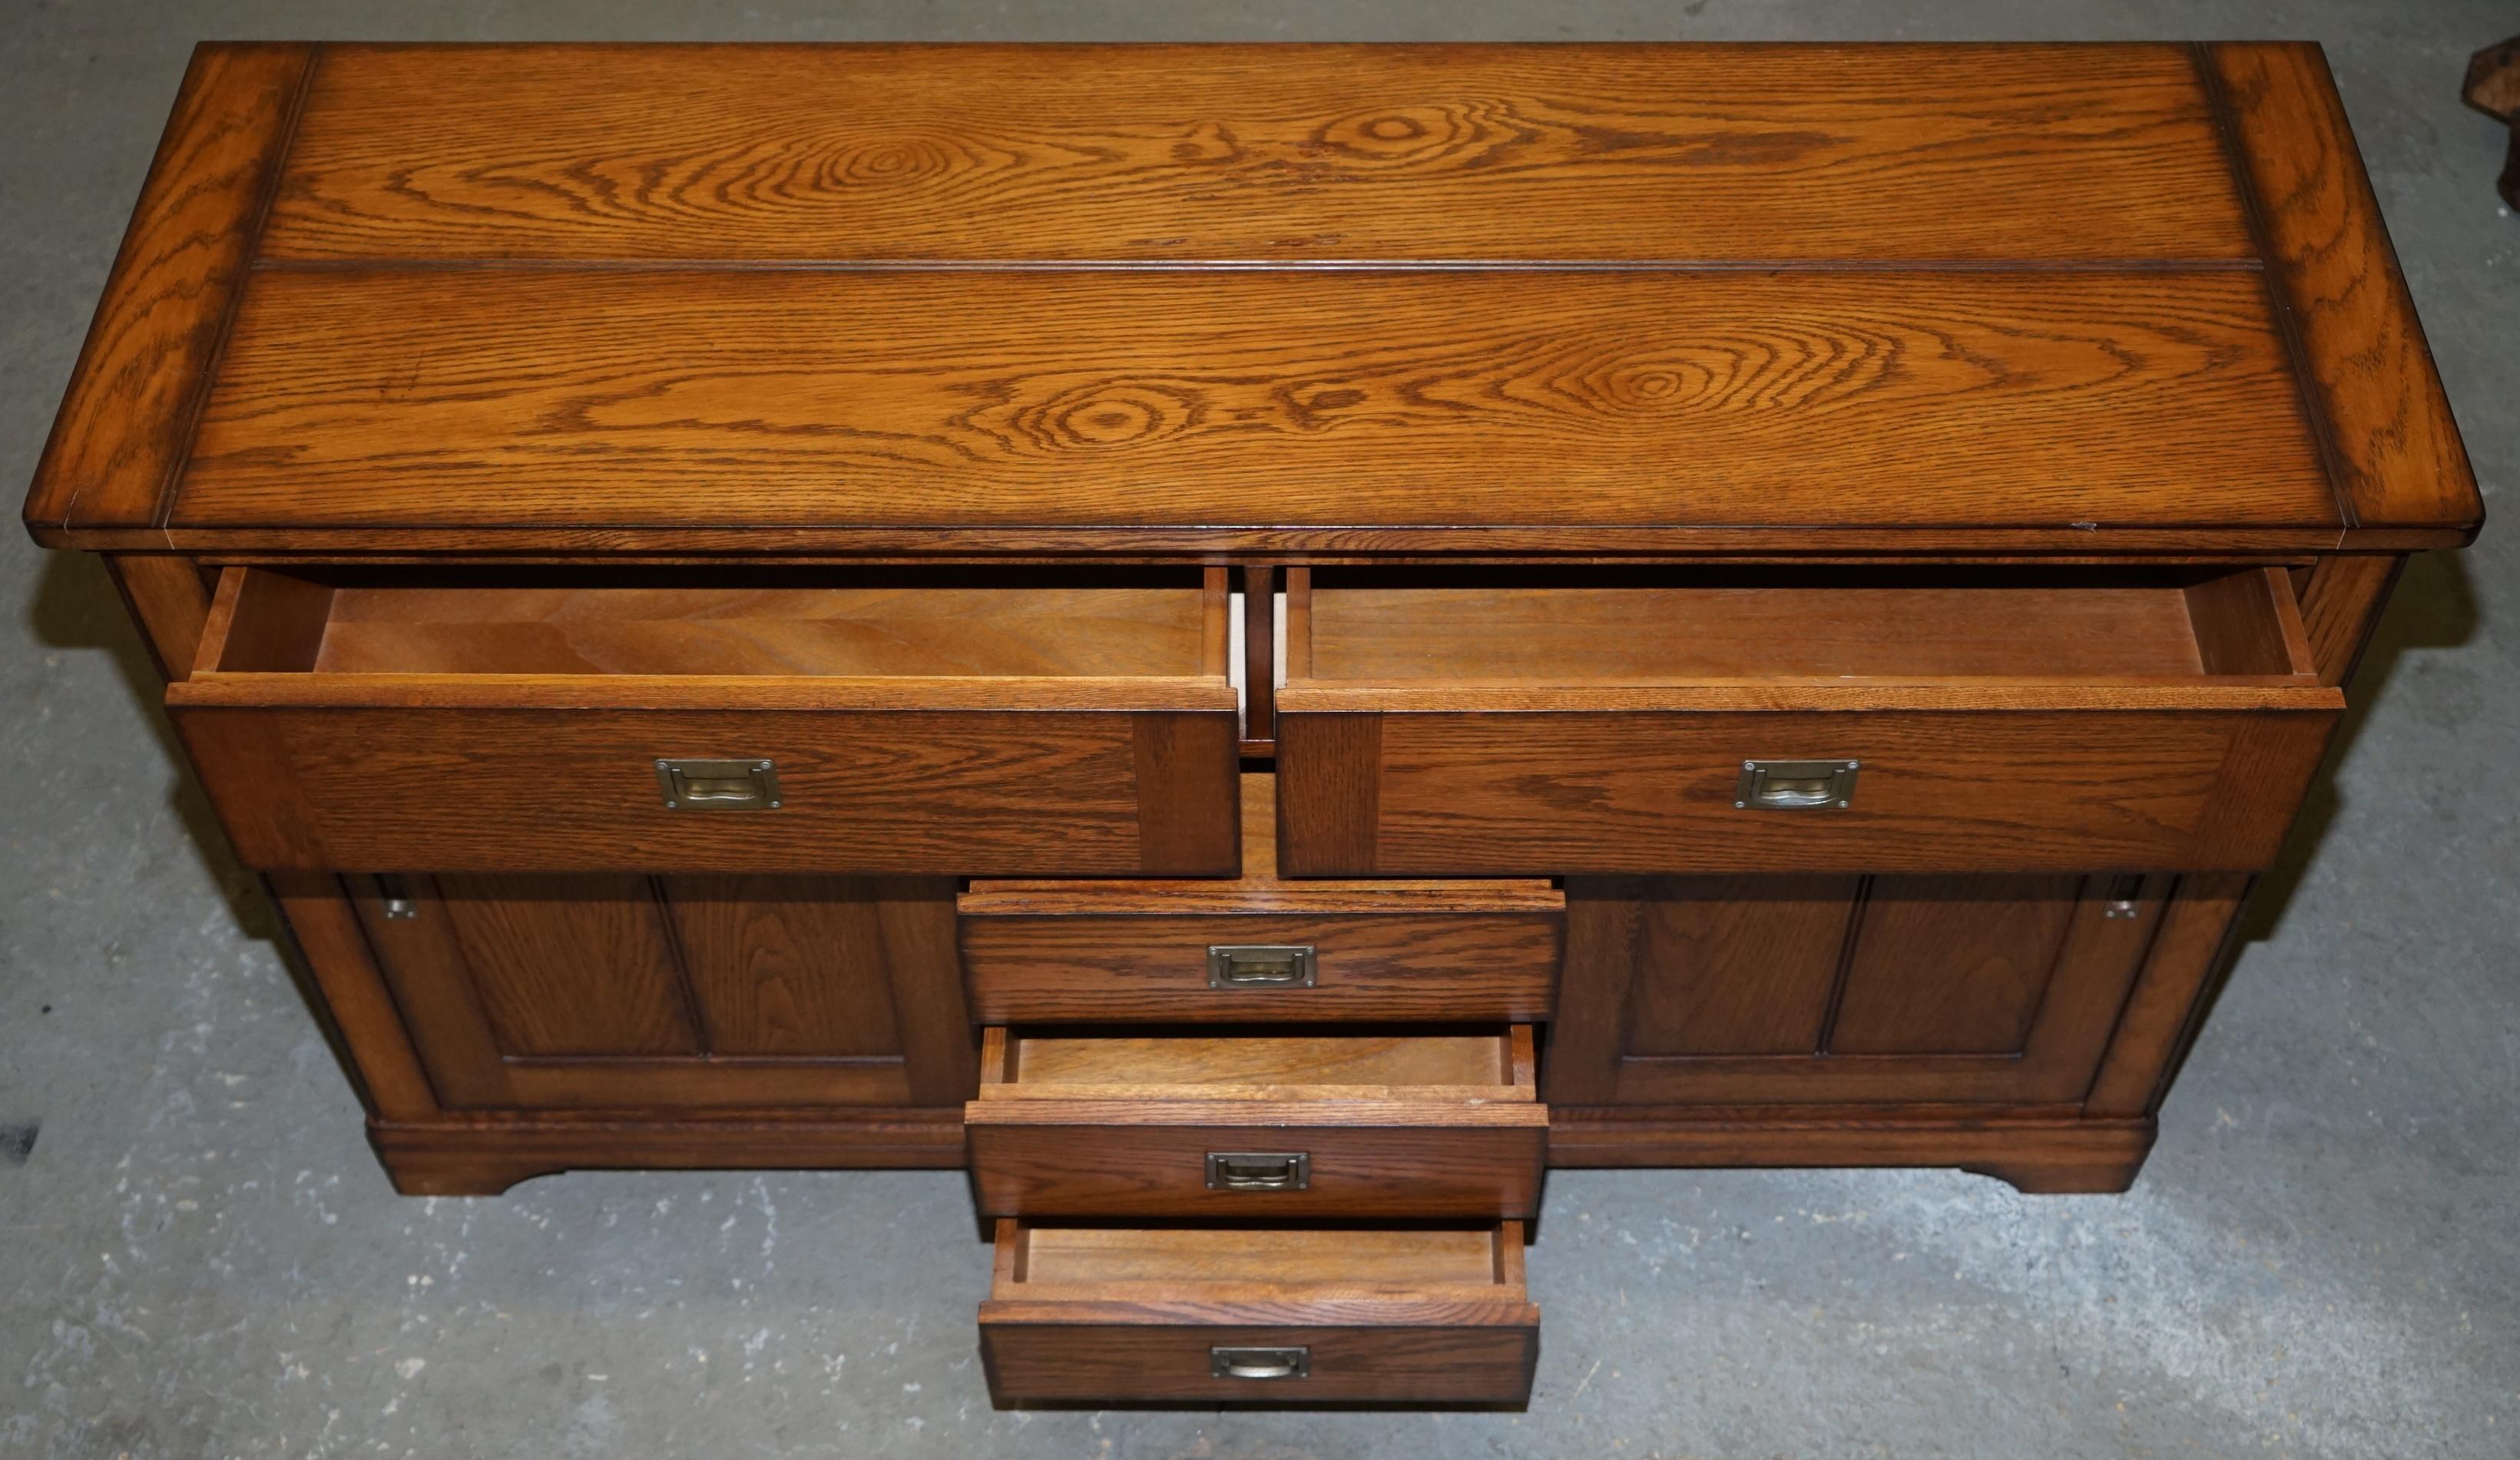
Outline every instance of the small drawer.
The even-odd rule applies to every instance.
[[[1527,1300],[1519,1221],[1458,1229],[1328,1228],[1119,1228],[999,1220],[991,1295],[978,1310],[982,1359],[997,1405],[1201,1401],[1290,1405],[1373,1402],[1518,1405],[1527,1402],[1538,1352],[1538,1309]]]
[[[881,875],[1229,875],[1237,871],[1237,695],[1228,676],[1224,571],[745,570],[739,579],[674,570],[230,570],[223,575],[195,673],[167,689],[168,710],[243,861],[261,869],[767,872]]]
[[[2343,709],[2341,692],[2318,684],[2287,576],[2280,568],[1744,568],[1566,574],[1325,568],[1288,571],[1285,682],[1277,696],[1280,870],[1298,877],[2130,869],[2253,870],[2271,863]]]
[[[1242,775],[1242,877],[1234,880],[974,882],[960,900],[963,961],[974,1019],[993,1024],[1359,1021],[1545,1021],[1552,1016],[1563,919],[1564,895],[1545,880],[1286,881],[1275,874],[1275,775],[1255,771]]]
[[[1142,1033],[989,1028],[984,1031],[980,1089],[965,1111],[971,1177],[979,1210],[991,1216],[1261,1218],[1523,1217],[1534,1216],[1546,1148],[1548,1111],[1536,1098],[1531,1029],[1516,1025],[1445,1031],[1346,1029],[1334,1035],[1238,1030]]]

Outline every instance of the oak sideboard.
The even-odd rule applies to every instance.
[[[2468,542],[2482,506],[2324,62],[2316,46],[216,46],[197,51],[31,488],[24,520],[40,543],[101,553],[163,673],[165,709],[241,862],[264,877],[400,1191],[482,1195],[565,1168],[964,1167],[997,1257],[981,1346],[1000,1402],[1518,1402],[1539,1337],[1521,1254],[1549,1166],[1955,1166],[2043,1193],[2121,1190],[2346,704],[2343,687],[2408,553]]]

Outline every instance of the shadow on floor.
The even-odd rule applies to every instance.
[[[176,774],[169,795],[170,804],[245,936],[256,941],[279,942],[282,932],[255,876],[240,866],[164,714],[161,702],[163,686],[149,649],[101,559],[89,553],[58,552],[45,554],[43,573],[23,619],[33,639],[50,649],[105,651],[113,661],[140,713]]]
[[[2334,775],[2361,735],[2372,706],[2380,700],[2406,650],[2454,647],[2468,642],[2481,625],[2481,614],[2459,554],[2446,551],[2412,553],[2347,686],[2347,707],[2321,769],[2315,778],[2274,864],[2264,873],[2242,918],[2240,938],[2243,943],[2270,939],[2278,926],[2341,806]]]

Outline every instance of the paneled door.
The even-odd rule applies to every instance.
[[[762,1108],[859,1106],[956,1107],[976,1090],[976,1053],[956,961],[953,882],[827,877],[447,874],[344,878],[362,924],[442,1104],[452,1109]]]
[[[1559,1011],[1543,1088],[1552,1105],[1817,1104],[1870,1101],[2044,1103],[2083,1098],[2163,911],[2170,876],[2017,875],[1727,876],[1568,880],[1566,948]]]

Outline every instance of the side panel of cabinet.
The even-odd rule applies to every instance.
[[[2162,912],[2171,878],[2062,875],[1871,877],[1725,877],[1569,881],[1566,964],[1545,1095],[1560,1105],[1820,1104],[1850,1101],[2049,1103],[2079,1100],[2088,1089]]]
[[[449,1109],[735,1109],[951,1105],[972,1094],[977,1062],[955,961],[952,883],[840,878],[443,875],[346,879],[362,925],[441,1103]]]

